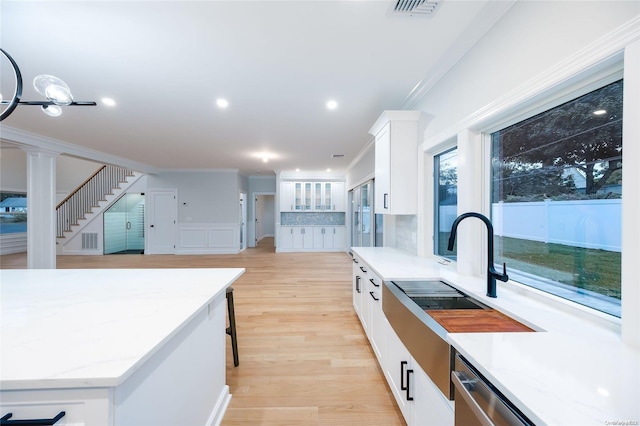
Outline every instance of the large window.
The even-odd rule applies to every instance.
[[[0,234],[21,233],[27,233],[27,201],[26,194],[22,193],[16,193],[0,192]]]
[[[496,231],[497,263],[506,262],[512,279],[619,317],[621,290],[622,128],[623,80],[619,80],[551,109],[491,134],[491,190],[492,218]]]
[[[449,258],[455,258],[456,250],[452,251],[447,250],[448,241],[451,231],[451,226],[457,215],[457,148],[453,148],[445,152],[434,157],[435,194],[434,231],[434,254]]]

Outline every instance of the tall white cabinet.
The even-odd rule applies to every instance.
[[[401,215],[406,214],[417,214],[417,201],[415,195],[417,191],[418,149],[422,142],[426,116],[422,111],[384,111],[369,131],[375,138],[375,209],[376,213]]]

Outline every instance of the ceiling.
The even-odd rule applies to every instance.
[[[40,100],[31,83],[37,74],[53,74],[68,83],[76,101],[98,101],[95,107],[64,107],[61,117],[48,117],[37,106],[19,106],[2,124],[4,135],[14,128],[119,158],[135,161],[152,169],[238,169],[245,175],[264,175],[279,171],[321,172],[329,168],[342,174],[372,138],[367,132],[384,109],[411,109],[426,90],[505,12],[504,2],[444,0],[430,17],[401,17],[390,14],[391,1],[47,1],[1,1],[0,44],[20,66],[24,81],[23,100]],[[2,95],[14,81],[9,68],[2,64]],[[225,110],[216,107],[216,98],[226,98],[230,104]],[[116,101],[112,108],[102,103],[104,96]],[[334,111],[325,107],[330,99],[339,103]]]

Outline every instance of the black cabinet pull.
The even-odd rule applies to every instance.
[[[356,276],[356,291],[359,293],[361,293],[360,284],[360,276]]]
[[[407,361],[402,361],[400,362],[401,374],[401,390],[406,391],[407,389],[407,385],[405,385],[405,374],[404,370],[408,363]]]
[[[62,411],[53,418],[49,419],[34,419],[14,420],[10,420],[14,413],[9,413],[4,416],[0,419],[0,425],[12,426],[44,426],[53,425],[60,419],[66,415],[65,411]]]
[[[412,370],[407,370],[407,374],[406,385],[407,383],[406,390],[406,397],[407,401],[412,401],[415,399],[411,396],[410,395],[410,375],[414,373],[414,370],[410,369]]]
[[[355,258],[353,258],[353,262],[357,264],[359,263],[357,259]]]
[[[380,299],[375,296],[373,291],[372,291],[370,292],[369,292],[372,298],[376,301],[377,301]]]
[[[367,272],[364,268],[363,266],[360,266],[361,271],[365,273]]]
[[[380,285],[375,283],[375,281],[371,278],[368,280],[376,287],[380,287]]]

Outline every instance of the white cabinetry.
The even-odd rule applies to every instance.
[[[288,226],[280,226],[278,249],[293,249],[293,237],[294,227]]]
[[[318,226],[313,228],[313,247],[316,249],[344,249],[345,226]]]
[[[317,182],[296,182],[282,181],[280,187],[280,211],[285,212],[342,212],[346,211],[346,201],[345,183],[337,181]]]
[[[313,248],[313,227],[306,227],[294,226],[293,229],[293,248],[302,249],[309,249]]]
[[[425,114],[420,111],[385,111],[369,131],[375,138],[375,207],[376,213],[389,214],[417,214],[417,183],[418,147],[422,143],[425,119]]]
[[[295,211],[294,206],[294,182],[282,182],[280,188],[280,211],[286,212]]]
[[[453,425],[453,403],[445,397],[413,358],[387,320],[382,309],[382,294],[380,286],[384,285],[381,280],[364,261],[354,254],[353,259],[353,305],[360,318],[363,327],[403,416],[409,426],[424,426],[431,425],[444,426]]]
[[[280,226],[278,245],[278,251],[343,251],[345,248],[345,237],[346,233],[345,226]]]
[[[363,288],[363,280],[362,273],[359,268],[360,260],[350,252],[352,256],[353,266],[353,303],[354,309],[362,322],[362,310]]]

